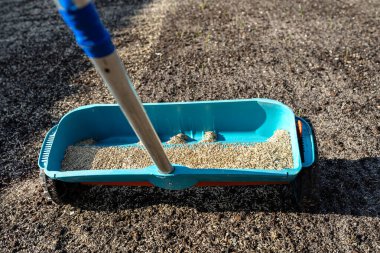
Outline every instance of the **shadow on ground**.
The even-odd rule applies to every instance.
[[[120,210],[141,208],[147,206],[164,204],[196,208],[199,212],[222,212],[226,211],[239,212],[300,212],[295,206],[288,186],[224,187],[215,187],[193,188],[181,191],[170,191],[157,188],[143,187],[104,187],[98,186],[84,192],[73,201],[72,205],[85,210],[91,210],[112,212]],[[306,213],[321,214],[337,214],[375,217],[380,215],[379,193],[379,184],[380,158],[364,158],[357,160],[331,159],[321,159],[319,163],[321,200],[320,205],[301,211]]]

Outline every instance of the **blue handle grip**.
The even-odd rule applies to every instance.
[[[90,58],[100,58],[109,55],[114,52],[115,48],[111,40],[110,35],[101,22],[93,2],[89,2],[86,6],[79,8],[70,0],[59,0],[59,12],[65,22],[74,33],[77,43]]]

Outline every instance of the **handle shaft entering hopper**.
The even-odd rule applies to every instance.
[[[102,77],[108,88],[116,100],[133,129],[147,150],[153,161],[162,173],[170,173],[174,170],[166,155],[160,140],[150,121],[136,92],[114,47],[109,34],[100,20],[92,1],[88,0],[55,0],[57,6],[60,14],[65,22],[73,32],[78,44],[90,59]]]

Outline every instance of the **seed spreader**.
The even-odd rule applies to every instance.
[[[189,187],[258,185],[267,184],[291,184],[295,198],[301,204],[315,192],[317,151],[313,128],[308,120],[294,115],[292,109],[277,101],[266,99],[253,99],[142,104],[135,90],[113,45],[109,34],[103,26],[92,2],[88,0],[56,0],[59,11],[63,19],[73,32],[78,43],[93,63],[116,100],[118,104],[99,104],[82,106],[66,114],[47,134],[42,146],[39,158],[40,175],[46,193],[56,203],[63,203],[74,189],[81,185],[144,186],[153,186],[173,190],[181,190]],[[290,137],[292,166],[274,170],[259,168],[231,168],[227,167],[217,168],[210,167],[190,168],[180,164],[172,164],[165,152],[165,142],[172,136],[182,132],[191,139],[190,145],[200,142],[205,132],[212,131],[217,135],[216,142],[222,145],[235,144],[240,145],[262,143],[268,140],[276,130],[286,130]],[[141,143],[152,160],[152,165],[141,168],[107,168],[95,170],[86,169],[62,171],[62,162],[68,147],[87,139],[96,140],[96,147],[141,147]]]

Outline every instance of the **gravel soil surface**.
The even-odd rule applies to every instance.
[[[113,103],[112,98],[58,16],[51,1],[3,0],[0,6],[0,241],[0,252],[126,252],[380,252],[380,246],[380,28],[380,4],[379,0],[263,1],[191,1],[156,0],[152,1],[95,1],[139,93],[144,102],[208,100],[262,97],[276,99],[289,105],[299,115],[308,117],[315,126],[320,154],[319,160],[321,204],[300,212],[293,205],[286,187],[267,187],[194,188],[182,191],[169,191],[153,188],[129,188],[95,187],[76,197],[71,205],[56,206],[44,199],[38,177],[37,156],[44,134],[68,111],[78,106],[91,103]]]

